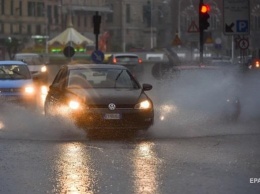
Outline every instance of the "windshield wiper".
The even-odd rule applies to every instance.
[[[125,70],[121,70],[120,72],[115,79],[115,82],[114,86],[116,89],[116,83],[120,76],[123,72]]]

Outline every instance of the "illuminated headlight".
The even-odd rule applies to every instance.
[[[150,101],[146,100],[144,101],[143,101],[135,105],[135,109],[148,109],[152,107],[152,105]]]
[[[78,109],[80,107],[80,103],[74,100],[70,100],[72,101],[69,101],[69,107],[74,110]]]
[[[41,67],[41,72],[46,72],[47,71],[47,67],[46,66],[42,66],[44,67]]]
[[[25,93],[28,94],[33,94],[34,92],[34,87],[30,86],[26,86],[28,87],[25,87]]]
[[[256,65],[256,68],[259,68],[259,63],[256,63],[255,67]]]

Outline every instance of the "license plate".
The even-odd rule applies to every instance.
[[[104,119],[110,120],[114,120],[121,119],[121,115],[118,113],[108,113],[104,115]]]

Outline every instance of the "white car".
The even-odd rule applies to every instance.
[[[45,64],[43,56],[39,54],[35,53],[18,53],[16,54],[15,55],[15,60],[19,60],[24,62],[27,63],[28,66],[31,73],[35,78],[37,77],[39,81],[46,82],[48,81],[48,73],[46,64]]]

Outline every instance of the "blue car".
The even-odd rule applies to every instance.
[[[3,103],[14,103],[16,104],[35,107],[36,105],[36,94],[32,76],[28,68],[27,64],[21,61],[7,60],[3,61],[0,61],[0,102]]]

